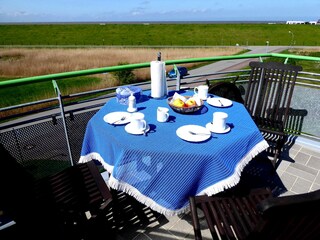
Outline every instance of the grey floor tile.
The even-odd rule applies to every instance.
[[[313,183],[311,187],[310,191],[313,191],[320,190],[320,184]]]
[[[282,184],[283,183],[287,189],[291,189],[294,184],[296,181],[298,177],[289,173],[285,172],[281,175]]]
[[[315,181],[315,183],[320,185],[320,173],[319,171],[316,177],[314,183]]]
[[[175,226],[181,221],[181,217],[179,216],[169,216],[171,217],[166,217],[164,221],[159,220],[161,221],[159,222],[162,222],[161,227],[162,228],[166,230],[169,230]]]
[[[189,220],[188,221],[188,216],[187,214],[183,214],[183,215],[167,217],[162,216],[157,219],[158,220],[158,224],[149,225],[145,230],[144,233],[145,235],[154,240],[155,239],[183,239],[187,238],[187,236],[191,234],[193,230],[192,226]]]
[[[185,238],[184,240],[194,240],[195,238],[193,231],[192,233],[188,234]]]
[[[165,239],[172,240],[170,239],[174,240],[179,239],[176,236],[171,234],[170,232],[163,229],[159,229],[156,231],[157,230],[151,231],[145,234],[147,235],[149,239],[156,240],[160,240]]]
[[[297,163],[301,164],[306,165],[306,164],[310,158],[311,156],[311,155],[304,153],[301,152],[297,153],[297,154],[294,159],[296,163]]]
[[[311,157],[307,163],[307,166],[311,167],[318,170],[320,169],[320,159],[319,157],[311,156]]]
[[[301,178],[298,178],[296,182],[294,184],[290,190],[291,191],[298,194],[302,193],[306,193],[310,191],[312,184],[312,182]]]
[[[291,173],[289,174],[295,175],[310,181],[313,182],[315,179],[317,175],[317,171],[316,170],[306,166],[296,163],[295,164],[291,164],[287,169],[286,172]]]
[[[290,150],[289,148],[288,155],[289,157],[293,159],[294,158],[295,158],[299,151],[296,149],[291,148]]]
[[[277,167],[276,171],[277,175],[281,178],[281,177],[285,171],[284,171],[280,169],[280,171]]]
[[[183,228],[171,229],[169,232],[173,235],[178,239],[184,239],[188,238],[189,235],[193,233],[193,229],[189,227],[186,228],[186,227]]]
[[[131,240],[151,240],[153,239],[149,237],[143,233],[142,233],[138,235],[134,238]]]
[[[279,196],[286,196],[295,195],[296,193],[289,191],[287,191],[285,192]]]
[[[285,171],[288,167],[289,165],[290,167],[291,162],[282,160],[278,166],[277,169],[277,173],[279,169],[279,171]]]
[[[320,148],[317,152],[317,150],[304,147],[302,148],[301,148],[300,152],[308,154],[308,155],[319,156]]]
[[[172,226],[170,230],[169,231],[179,239],[183,239],[185,238],[193,232],[193,229],[191,221],[191,217],[189,214],[185,214],[180,220],[181,221],[176,222],[176,224]]]
[[[187,237],[186,236],[193,231],[192,229],[192,225],[189,223],[185,221],[180,221],[178,224],[169,230],[170,233],[175,236],[179,239],[183,239]]]
[[[293,150],[300,151],[302,149],[302,145],[298,144],[293,144],[290,149],[295,149]]]

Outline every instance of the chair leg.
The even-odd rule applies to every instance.
[[[195,240],[201,240],[202,238],[200,227],[200,225],[198,216],[197,209],[194,197],[190,197],[189,200],[190,200],[190,204],[191,214],[192,222],[194,230]]]
[[[282,136],[276,144],[275,149],[274,160],[273,158],[272,164],[276,169],[280,162],[280,157],[282,152],[283,152],[284,145],[286,141],[287,137],[288,136]]]
[[[276,148],[275,153],[272,160],[271,161],[272,164],[275,169],[276,167],[276,166],[279,160],[278,157],[279,157],[279,153],[277,149]]]
[[[277,143],[271,142],[269,142],[270,147],[269,148],[267,151],[269,160],[270,160],[274,168],[278,168],[277,167],[279,164],[281,154],[283,149],[283,144],[281,139],[280,141],[282,142],[275,142]]]

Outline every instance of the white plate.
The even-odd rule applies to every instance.
[[[131,113],[125,112],[112,112],[104,116],[103,120],[108,123],[111,124],[118,125],[122,125],[130,122],[131,120]],[[123,120],[120,119],[123,117],[125,117],[125,119]]]
[[[210,122],[206,124],[206,129],[207,129],[212,132],[215,133],[226,133],[230,131],[231,129],[231,127],[227,125],[227,128],[223,130],[219,129],[215,129],[215,128],[212,124],[211,122]]]
[[[176,130],[176,133],[181,139],[192,142],[201,142],[206,140],[210,138],[211,136],[211,132],[207,129],[204,127],[197,125],[184,125]],[[195,134],[190,133],[190,131],[194,133],[197,133]]]
[[[131,124],[127,124],[125,127],[126,132],[130,133],[131,134],[140,135],[144,133],[147,133],[150,129],[150,127],[147,123],[147,126],[145,130],[138,130],[134,128],[131,127]]]
[[[213,106],[218,107],[228,107],[232,105],[233,104],[231,100],[225,98],[217,97],[210,97],[212,98],[207,98],[207,103]]]

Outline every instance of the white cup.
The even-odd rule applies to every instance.
[[[199,86],[194,88],[194,92],[200,99],[205,100],[206,100],[208,95],[208,91],[209,87],[206,85],[201,85]]]
[[[158,107],[157,110],[157,121],[160,122],[166,122],[168,120],[169,116],[169,109],[165,107]]]
[[[226,126],[226,121],[228,117],[228,114],[224,112],[214,112],[213,115],[213,119],[212,124],[215,129],[220,131],[224,131],[226,129],[227,125]]]
[[[133,129],[137,131],[142,131],[145,130],[147,125],[145,120],[144,119],[144,114],[139,112],[134,112],[136,113],[132,113],[131,118],[131,122],[130,124]]]

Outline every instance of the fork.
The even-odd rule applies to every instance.
[[[122,121],[126,119],[126,116],[122,116],[124,117],[121,117],[121,119],[119,119],[111,123],[112,124],[114,124],[118,122]]]

